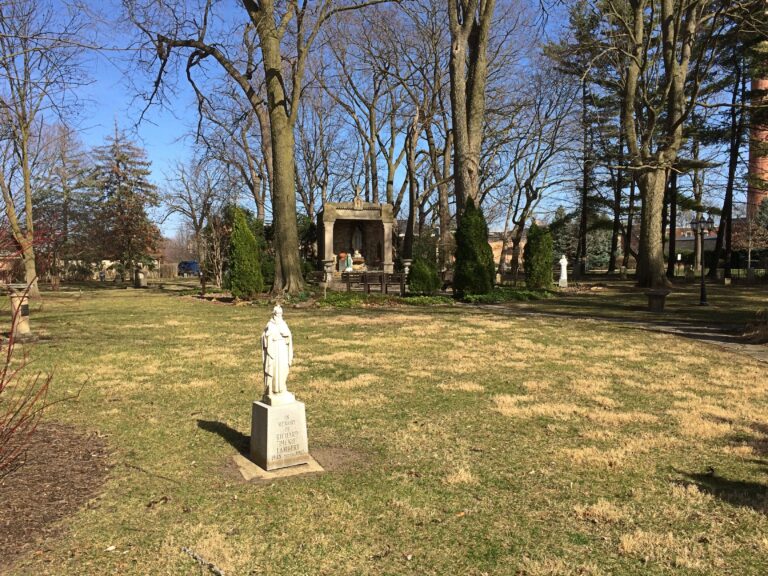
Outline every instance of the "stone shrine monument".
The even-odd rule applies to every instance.
[[[322,261],[336,261],[335,272],[343,272],[379,270],[388,273],[393,273],[392,229],[394,222],[393,208],[391,204],[367,202],[363,201],[358,188],[352,202],[325,203],[317,218],[318,232],[318,251]]]
[[[282,307],[276,305],[261,337],[264,383],[263,399],[253,402],[250,448],[251,459],[262,468],[269,471],[310,462],[308,447],[305,407],[304,403],[297,401],[294,395],[287,390],[286,382],[293,359],[293,345],[291,332],[282,316]]]
[[[568,261],[565,255],[563,255],[559,261],[560,267],[559,287],[564,288],[568,287],[567,276],[567,269]]]

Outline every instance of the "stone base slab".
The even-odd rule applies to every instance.
[[[268,405],[260,401],[254,401],[252,408],[252,423],[250,445],[250,456],[252,461],[265,470],[270,471],[282,468],[306,464],[310,461],[308,446],[305,407],[304,403],[296,401],[291,403],[273,406]]]
[[[246,482],[254,481],[268,481],[283,478],[312,473],[320,473],[325,471],[321,465],[311,456],[309,456],[309,461],[305,464],[283,468],[271,471],[266,471],[241,454],[237,454],[232,457],[233,461],[241,475]]]

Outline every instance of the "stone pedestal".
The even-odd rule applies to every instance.
[[[252,408],[252,422],[250,446],[250,454],[252,461],[267,471],[309,463],[309,459],[305,407],[304,403],[297,401],[292,401],[288,403],[276,403],[268,404],[262,401],[254,401]]]
[[[12,332],[15,338],[22,339],[31,336],[31,332],[29,318],[29,302],[26,293],[11,292],[10,296],[12,311]]]
[[[664,310],[666,297],[668,296],[671,291],[667,289],[651,289],[645,292],[648,298],[648,311],[656,313],[662,313]]]

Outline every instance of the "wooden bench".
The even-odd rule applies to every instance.
[[[325,281],[325,271],[312,271],[308,273],[308,274],[306,279],[308,283],[315,285],[319,284]]]
[[[401,273],[387,273],[386,272],[346,272],[342,273],[342,281],[345,283],[347,292],[351,292],[353,288],[358,289],[362,289],[366,294],[370,294],[372,286],[377,287],[377,291],[387,295],[391,286],[397,286],[401,296],[405,294],[405,275]]]

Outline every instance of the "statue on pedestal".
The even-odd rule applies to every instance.
[[[264,380],[264,387],[262,400],[252,402],[250,449],[251,460],[266,471],[310,463],[308,447],[305,404],[296,400],[294,395],[287,390],[286,383],[290,367],[293,360],[293,344],[291,332],[283,319],[281,305],[276,305],[261,337]]]
[[[280,305],[276,305],[273,310],[272,316],[265,328],[261,338],[264,379],[264,393],[263,402],[274,405],[275,396],[279,396],[281,401],[292,401],[294,397],[287,390],[286,383],[289,370],[293,360],[293,348],[292,335],[282,316],[282,309]]]
[[[568,261],[565,255],[562,256],[559,262],[560,266],[560,270],[559,287],[564,288],[568,287],[567,278],[567,269]]]

